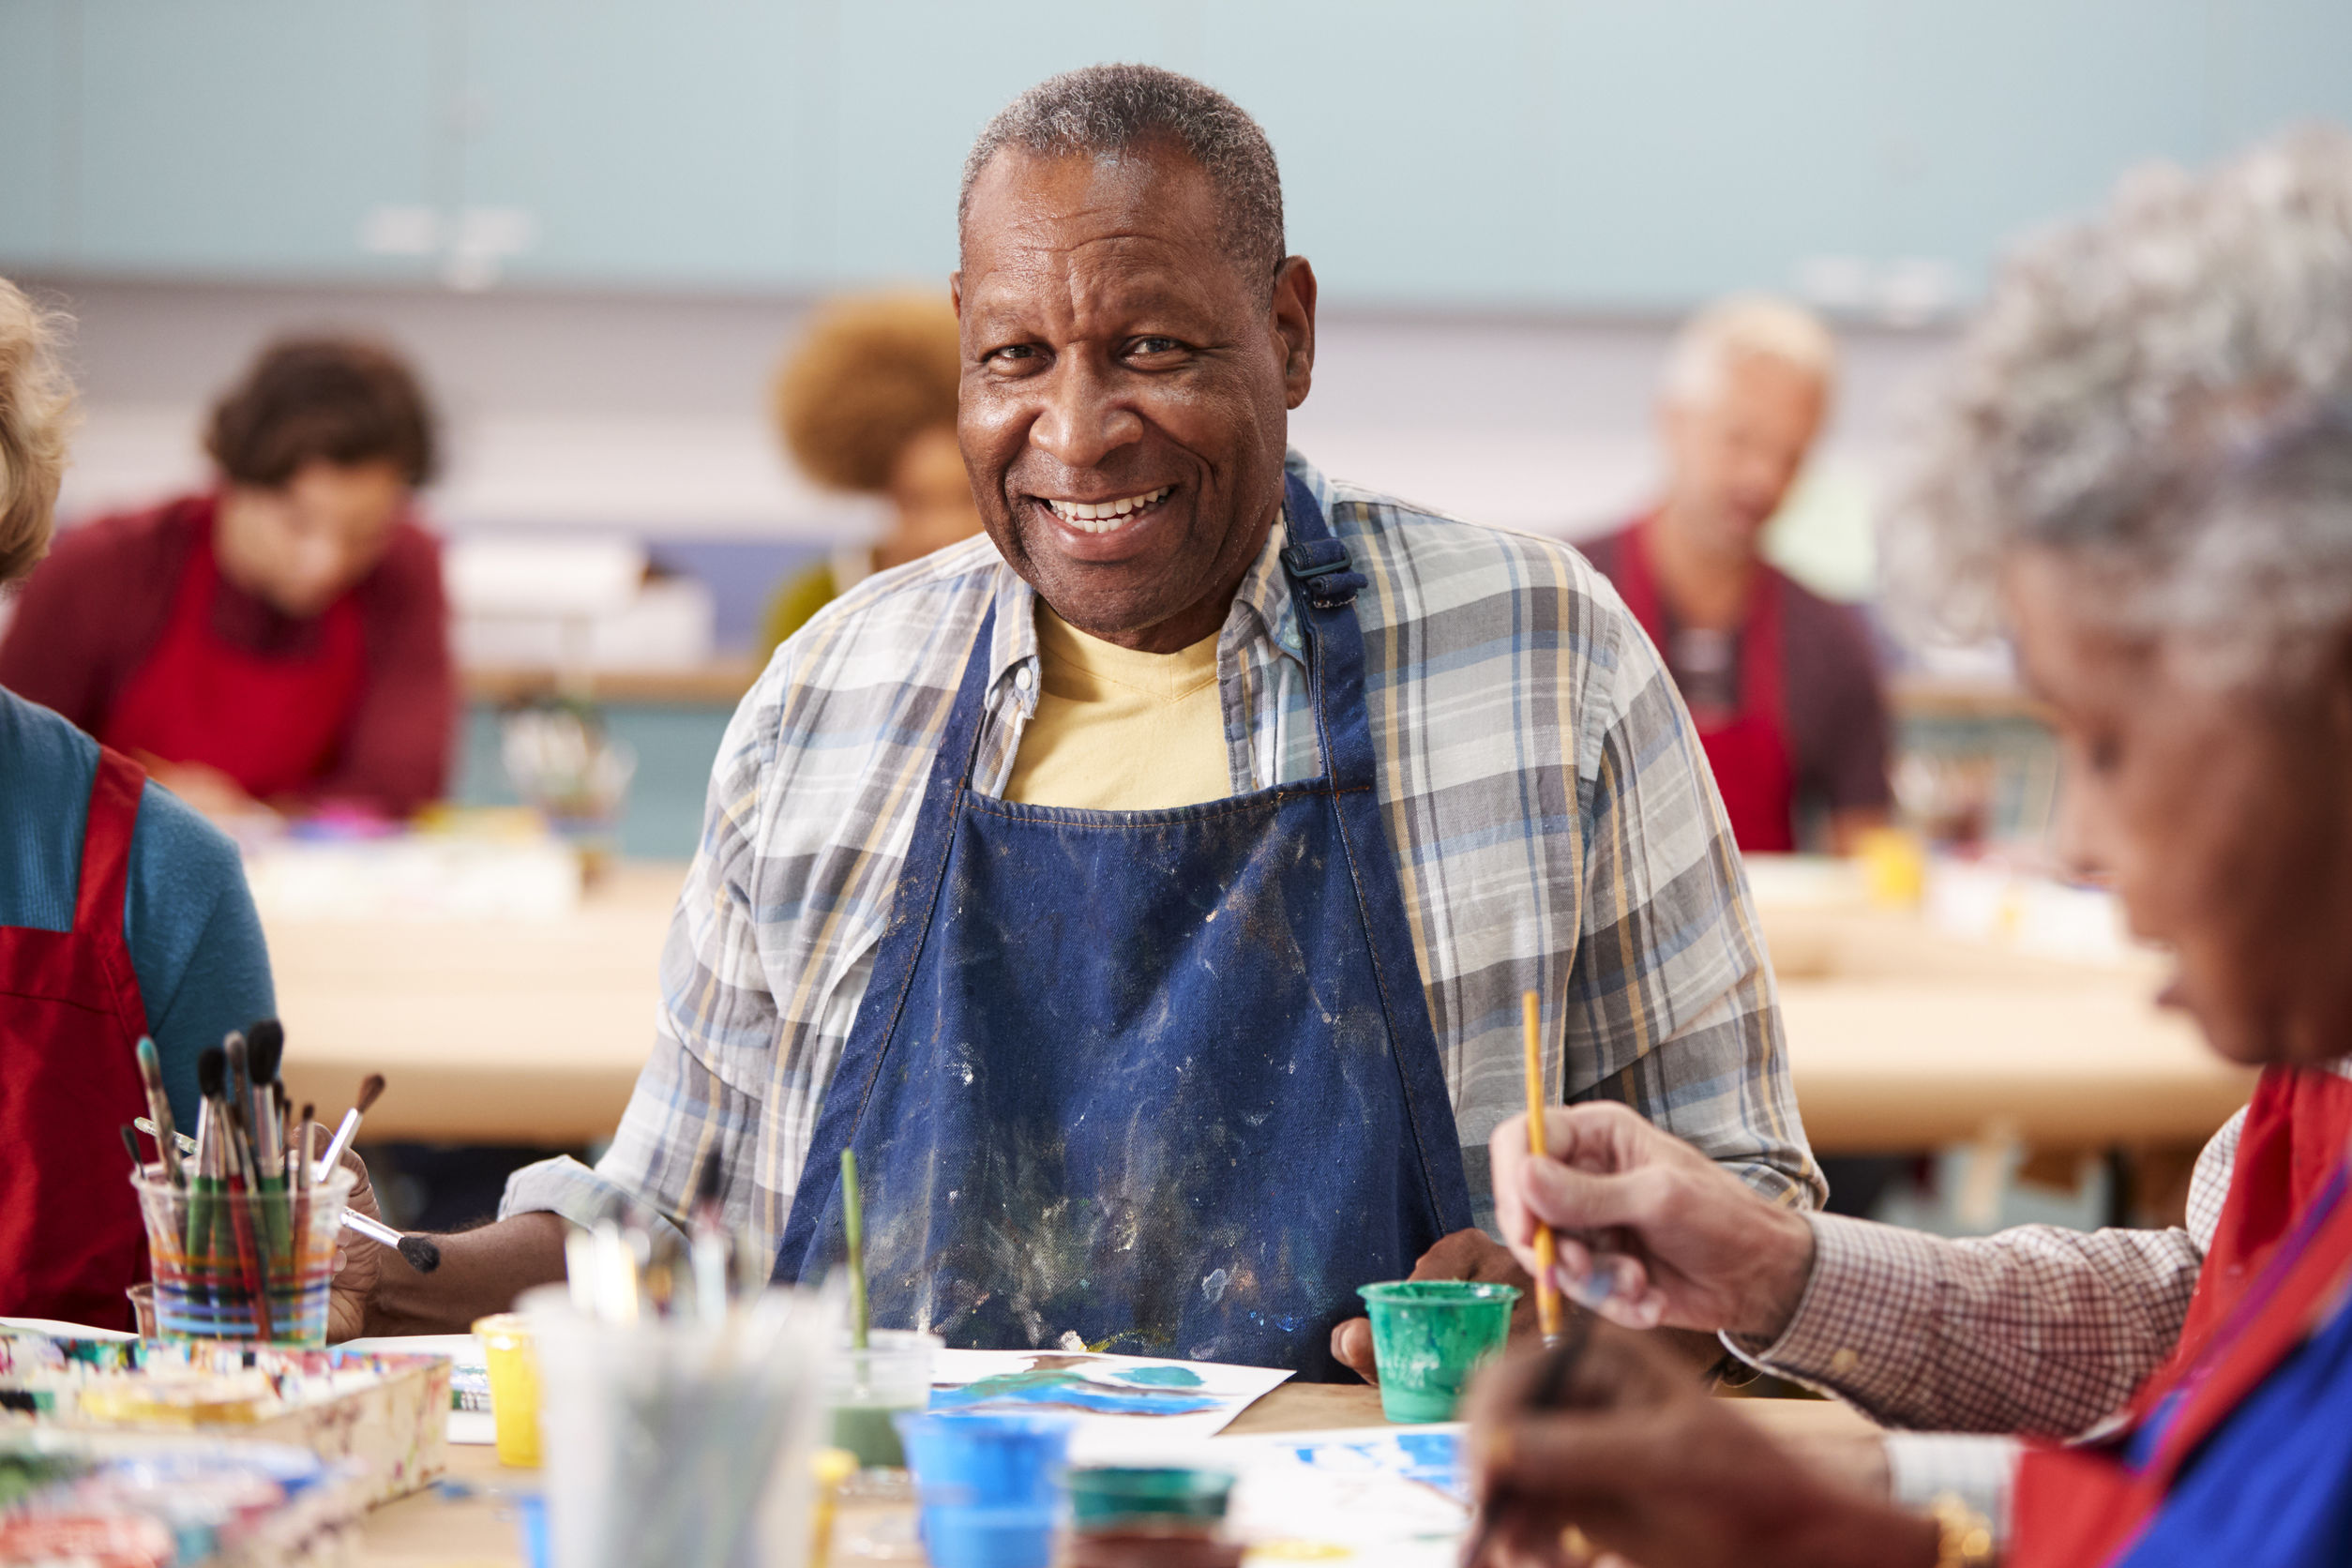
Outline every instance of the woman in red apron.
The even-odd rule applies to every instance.
[[[2352,1101],[2340,1071],[2352,1048],[2352,136],[2293,138],[2116,221],[2052,237],[2050,253],[2013,264],[1988,327],[1963,346],[1964,373],[1906,544],[1938,591],[1998,592],[2028,682],[2057,716],[2067,750],[2060,848],[2085,870],[2104,874],[2134,935],[2165,948],[2174,971],[2164,1000],[2192,1016],[2219,1055],[2266,1070],[2242,1128],[2227,1199],[2175,1353],[2116,1419],[2074,1443],[2032,1445],[2015,1471],[2008,1568],[2137,1568],[2224,1562],[2235,1568],[2320,1568],[2352,1562]],[[1522,1366],[1486,1390],[1476,1440],[1501,1540],[1540,1560],[1583,1560],[1596,1545],[1653,1568],[1722,1563],[1952,1568],[1994,1561],[1991,1531],[1953,1496],[1927,1518],[1835,1482],[1662,1371],[1649,1347],[1609,1334],[1564,1378]],[[1977,1321],[2012,1308],[2022,1334],[2041,1327],[2034,1300],[1964,1284]],[[2048,1361],[2097,1358],[2099,1318],[2055,1328]],[[1875,1276],[1850,1260],[1830,1277],[1831,1295],[1861,1301]],[[1892,1357],[1856,1311],[1845,1358]],[[1662,1278],[1646,1254],[1628,1289],[1647,1298]],[[1918,1279],[1894,1263],[1882,1272],[1890,1292]],[[1817,1256],[1795,1280],[1802,1291],[1823,1283]]]
[[[99,520],[70,531],[29,582],[0,653],[0,684],[53,708],[129,757],[198,808],[219,815],[271,806],[344,803],[389,816],[404,815],[440,794],[446,771],[455,701],[436,546],[408,517],[413,489],[431,472],[431,432],[422,395],[405,366],[384,350],[363,343],[319,339],[275,346],[215,411],[208,442],[222,486],[144,513]]]
[[[140,767],[41,708],[0,688],[0,1316],[53,1318],[119,1329],[131,1324],[125,1289],[146,1274],[144,1238],[119,1131],[146,1108],[134,1049],[142,1033],[155,1034],[175,1120],[194,1124],[194,1059],[204,1046],[274,1011],[262,935],[233,845],[169,795],[148,790]],[[0,593],[29,570],[49,543],[68,393],[48,353],[48,326],[13,287],[0,280]]]

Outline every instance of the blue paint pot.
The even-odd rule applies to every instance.
[[[1063,1472],[1072,1423],[1066,1418],[1021,1413],[909,1413],[893,1418],[918,1487],[924,1544],[932,1568],[1048,1568],[1064,1500]]]
[[[512,1500],[522,1548],[522,1560],[526,1568],[550,1568],[551,1558],[550,1548],[547,1514],[543,1496],[536,1491],[514,1494]]]

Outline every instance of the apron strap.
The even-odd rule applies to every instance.
[[[73,928],[89,935],[121,934],[130,851],[146,775],[137,762],[101,745],[85,822]]]
[[[1352,566],[1346,544],[1334,536],[1311,490],[1296,475],[1286,475],[1286,512],[1290,539],[1282,555],[1307,635],[1317,722],[1337,821],[1415,1138],[1415,1152],[1441,1223],[1448,1233],[1471,1227],[1472,1212],[1459,1137],[1377,789],[1376,764],[1364,686],[1364,641],[1352,600],[1368,583]]]
[[[970,782],[986,709],[995,611],[993,601],[981,621],[951,707],[948,724],[934,760],[899,881],[877,949],[873,973],[877,983],[886,978],[895,988],[880,1017],[878,1041],[887,1041],[895,1032],[915,975],[917,961],[936,908]],[[875,1050],[872,1070],[853,1099],[828,1093],[811,1147],[824,1147],[827,1123],[846,1115],[841,1146],[847,1147],[847,1131],[856,1126],[881,1067],[882,1052]],[[862,1003],[853,1031],[865,1029],[868,1008]]]

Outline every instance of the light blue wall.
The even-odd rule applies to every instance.
[[[565,284],[802,291],[843,280],[938,276],[952,263],[956,171],[972,132],[1011,93],[1049,71],[1102,58],[1147,58],[1197,73],[1231,92],[1266,123],[1284,162],[1294,247],[1314,256],[1334,300],[1410,305],[1668,310],[1727,286],[1794,283],[1808,258],[1848,257],[1877,274],[1907,258],[1937,264],[1971,290],[2008,237],[2094,202],[2122,168],[2151,156],[2203,160],[2296,117],[2352,118],[2352,6],[2338,0],[0,0],[0,267],[179,277],[432,279],[446,258],[370,254],[359,235],[380,206],[525,214],[530,248],[499,263],[505,279]]]

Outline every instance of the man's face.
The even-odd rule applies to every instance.
[[[1668,401],[1662,409],[1661,421],[1670,473],[1668,484],[1679,516],[1700,528],[1704,544],[1726,553],[1753,551],[1757,534],[1780,507],[1817,433],[1826,407],[1826,388],[1817,374],[1775,357],[1735,354],[1724,362],[1712,395]]]
[[[230,487],[216,527],[215,550],[220,567],[230,580],[295,619],[318,614],[371,571],[382,557],[410,500],[410,488],[400,471],[388,460],[371,460],[346,465],[317,459],[303,465],[281,488]]]
[[[2164,642],[2123,635],[2086,620],[2079,607],[2099,597],[2062,557],[2036,549],[2010,562],[2005,586],[2028,685],[2057,710],[2066,760],[2058,847],[2075,869],[2111,883],[2134,935],[2170,949],[2177,968],[2163,1000],[2192,1014],[2219,1052],[2242,1063],[2315,1060],[2341,1053],[2352,1029],[2352,967],[2342,962],[2343,933],[2352,928],[2352,700],[2342,673],[2286,691],[2252,692],[2199,680]]]
[[[1307,395],[1312,360],[1315,280],[1304,259],[1290,258],[1274,281],[1246,275],[1219,242],[1219,209],[1207,176],[1180,151],[1142,149],[1116,158],[1034,157],[1008,148],[987,166],[971,196],[955,284],[964,358],[958,435],[984,524],[1006,559],[1066,622],[1101,638],[1147,651],[1168,652],[1217,632],[1238,582],[1259,553],[1280,506],[1288,412]]]

